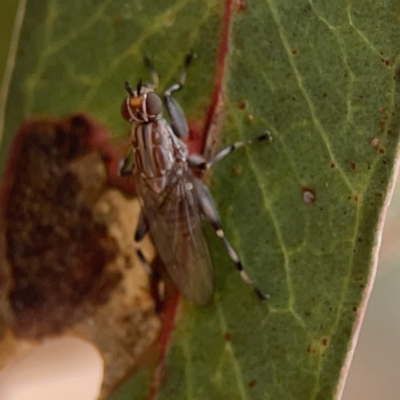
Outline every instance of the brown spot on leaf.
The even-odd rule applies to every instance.
[[[241,165],[237,165],[233,167],[232,170],[234,175],[238,175],[238,176],[242,174],[243,167]]]
[[[382,58],[381,60],[386,66],[391,67],[395,64],[395,61],[390,59],[384,59]]]
[[[226,332],[224,336],[225,341],[229,341],[227,342],[231,341],[232,336],[230,332]]]
[[[376,147],[379,146],[380,142],[380,139],[375,137],[376,138],[371,139],[371,142],[370,143],[372,147]]]
[[[108,234],[106,226],[93,217],[92,207],[107,181],[107,175],[100,156],[92,156],[94,148],[104,142],[101,134],[89,120],[82,116],[74,116],[65,120],[40,119],[25,123],[16,136],[10,152],[11,156],[6,171],[6,178],[1,189],[3,201],[3,216],[5,223],[6,256],[13,284],[9,296],[10,305],[15,315],[14,332],[18,335],[26,337],[39,337],[51,333],[58,333],[80,320],[98,305],[106,302],[111,290],[120,280],[120,274],[106,270],[106,265],[116,257],[117,247],[115,240]],[[92,186],[87,190],[82,179],[88,179]]]
[[[245,101],[244,100],[240,100],[238,103],[238,109],[242,110],[246,109],[247,105]]]
[[[256,385],[257,381],[255,379],[251,380],[248,384],[248,387],[252,388]]]
[[[303,188],[302,189],[302,198],[305,204],[313,204],[316,200],[316,194],[315,190],[310,188],[305,187]]]

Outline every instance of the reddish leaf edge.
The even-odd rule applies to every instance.
[[[211,150],[212,144],[220,130],[219,128],[224,101],[223,84],[230,44],[230,34],[234,11],[242,11],[241,3],[237,3],[237,0],[226,0],[225,3],[222,28],[218,50],[216,71],[213,86],[213,92],[211,98],[211,102],[205,117],[205,122],[201,130],[199,122],[189,122],[190,130],[190,139],[188,144],[190,152],[198,152],[208,157]],[[175,291],[170,300],[163,308],[161,330],[158,341],[160,345],[160,353],[158,363],[153,373],[147,400],[155,400],[158,394],[164,379],[166,364],[166,359],[175,324],[179,316],[181,301],[181,297],[179,292]],[[198,134],[202,129],[202,134]]]

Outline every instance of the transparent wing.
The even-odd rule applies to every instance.
[[[182,295],[188,299],[199,304],[205,304],[211,300],[213,291],[213,276],[211,260],[203,229],[198,200],[194,191],[193,178],[192,174],[188,171],[182,176],[173,178],[162,194],[156,194],[147,187],[143,182],[139,185],[138,190],[143,202],[142,207],[150,226],[150,230],[157,250],[169,273]]]

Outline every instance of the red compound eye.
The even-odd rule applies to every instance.
[[[128,102],[126,97],[121,105],[121,114],[124,119],[128,121],[132,120],[131,119],[128,108]]]
[[[147,115],[151,116],[155,116],[161,113],[163,108],[163,104],[161,99],[156,93],[152,92],[151,92],[147,94],[146,103],[146,107]]]

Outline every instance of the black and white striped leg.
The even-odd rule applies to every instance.
[[[147,220],[144,215],[142,210],[140,215],[134,238],[134,247],[139,260],[144,268],[148,274],[150,278],[150,289],[156,304],[156,310],[160,310],[161,305],[164,301],[165,292],[164,283],[161,278],[157,270],[154,270],[150,265],[140,248],[140,243],[149,230],[149,225]]]
[[[153,272],[149,264],[140,248],[139,244],[143,239],[146,234],[149,230],[149,226],[147,221],[144,215],[143,210],[140,214],[139,219],[135,233],[134,238],[134,247],[137,255],[141,263],[145,269],[147,273],[151,276],[153,275]]]
[[[219,215],[212,197],[207,187],[198,179],[194,179],[194,187],[197,193],[202,213],[206,220],[211,224],[217,235],[223,242],[230,258],[234,263],[236,268],[244,282],[248,284],[254,291],[258,297],[262,300],[268,299],[270,296],[262,292],[260,288],[257,286],[244,269],[242,263],[237,254],[225,236],[221,225]]]
[[[176,136],[181,139],[186,139],[189,134],[189,129],[187,123],[186,118],[182,109],[177,101],[172,97],[172,93],[182,89],[186,81],[187,69],[191,62],[195,56],[195,53],[191,53],[186,56],[183,70],[177,83],[168,88],[164,93],[164,100],[167,112],[170,118],[170,124]]]
[[[192,53],[187,54],[185,58],[183,69],[179,78],[178,82],[167,89],[164,94],[166,96],[171,96],[172,93],[182,89],[186,81],[187,71],[187,69],[191,63],[197,56],[195,53],[191,52]]]
[[[266,140],[270,142],[272,141],[272,136],[269,131],[265,131],[263,134],[255,138],[242,141],[235,142],[218,152],[211,160],[207,161],[203,156],[199,155],[190,155],[188,158],[188,163],[190,168],[206,171],[207,170],[237,149],[242,147]]]

